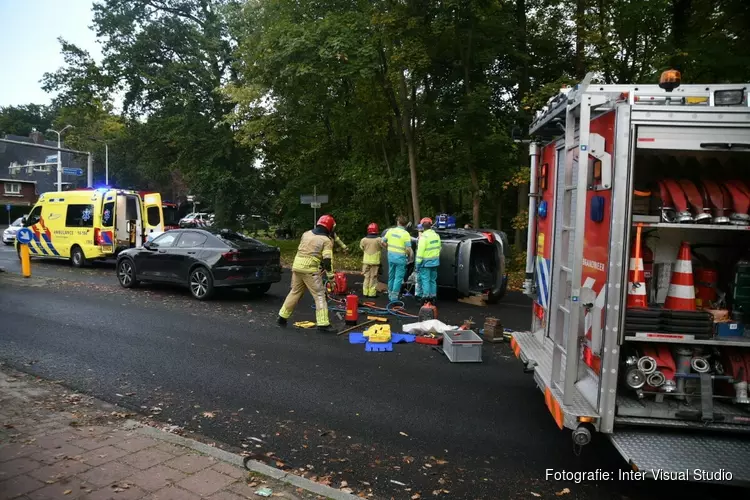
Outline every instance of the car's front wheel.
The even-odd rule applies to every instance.
[[[118,263],[117,272],[118,280],[123,288],[132,288],[137,286],[139,282],[136,278],[135,267],[133,261],[128,258],[124,258]]]
[[[189,280],[189,285],[191,293],[197,300],[208,300],[213,294],[214,290],[212,277],[209,271],[204,266],[199,266],[190,273]]]

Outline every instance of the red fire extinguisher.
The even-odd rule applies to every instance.
[[[356,325],[358,320],[358,308],[359,304],[357,295],[353,294],[346,295],[346,306],[345,321],[347,325]]]

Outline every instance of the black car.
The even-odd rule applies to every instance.
[[[281,281],[280,249],[231,231],[204,228],[200,229],[180,229],[167,231],[139,248],[132,248],[122,251],[118,256],[116,269],[119,282],[125,289],[137,286],[140,281],[173,283],[188,286],[193,296],[200,300],[209,299],[217,287],[236,288],[245,287],[252,293],[260,295],[268,291],[272,283]]]
[[[437,282],[439,288],[455,290],[461,297],[485,294],[488,302],[495,303],[505,296],[507,288],[506,260],[509,247],[507,237],[504,232],[491,229],[435,229],[442,242]],[[381,260],[381,280],[388,282],[387,252],[383,250]],[[413,250],[417,248],[417,232],[410,228]],[[413,258],[407,268],[405,282],[414,270]]]

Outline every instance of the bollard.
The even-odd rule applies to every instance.
[[[32,232],[29,228],[25,227],[19,230],[16,235],[16,239],[18,247],[19,255],[21,262],[22,273],[23,277],[28,278],[31,276],[30,254],[29,244],[33,238]]]
[[[20,253],[22,274],[24,278],[29,278],[31,275],[30,252],[27,244],[20,244]]]

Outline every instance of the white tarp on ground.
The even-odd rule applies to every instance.
[[[417,333],[422,332],[427,333],[431,332],[443,334],[447,331],[457,330],[458,326],[451,326],[435,319],[404,325],[402,330],[406,333]]]

